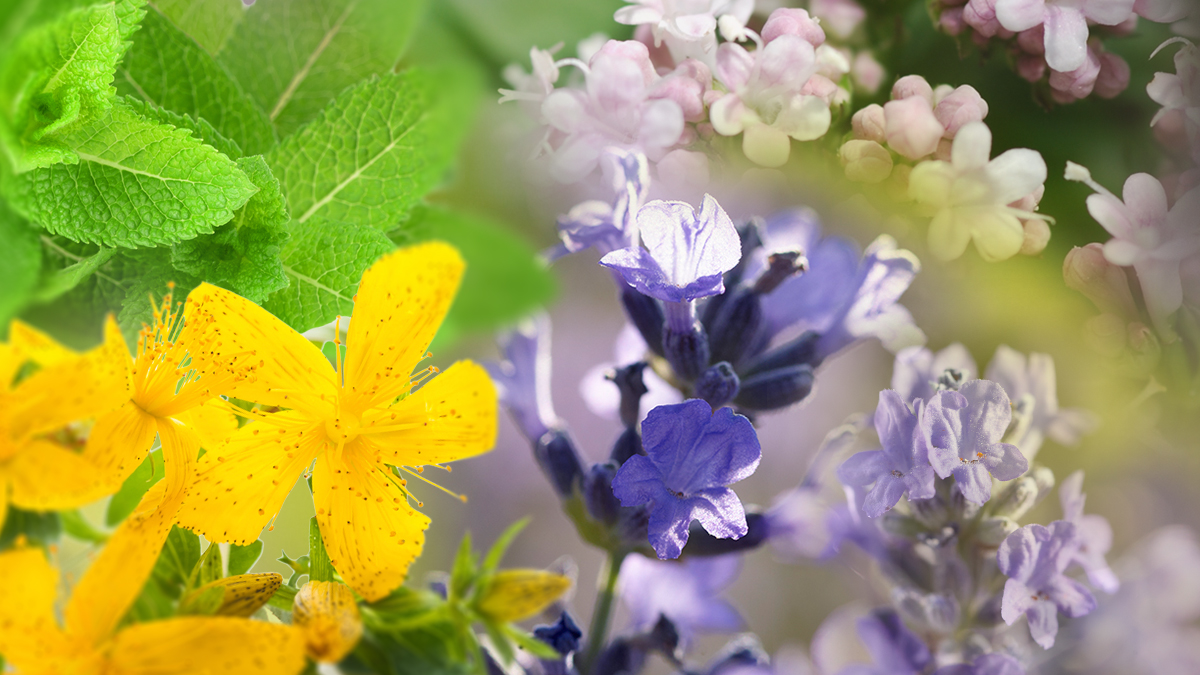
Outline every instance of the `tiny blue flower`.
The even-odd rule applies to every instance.
[[[1005,584],[1000,615],[1009,626],[1023,615],[1027,617],[1033,640],[1046,649],[1053,646],[1058,628],[1058,611],[1074,619],[1086,615],[1096,609],[1096,600],[1089,590],[1079,582],[1062,574],[1074,558],[1081,544],[1076,526],[1072,523],[1060,520],[1047,527],[1035,524],[1025,526],[1009,535],[996,553],[999,570],[1009,577]]]
[[[907,491],[910,500],[931,499],[935,493],[935,476],[933,467],[929,464],[928,451],[918,424],[918,417],[895,390],[884,390],[880,395],[873,420],[883,449],[857,453],[844,462],[838,469],[838,477],[843,483],[856,487],[875,485],[866,495],[862,510],[871,518],[878,517],[893,507]],[[923,405],[922,401],[916,401],[918,412]]]
[[[740,239],[731,220],[712,196],[705,195],[698,214],[689,204],[681,202],[653,201],[643,206],[637,213],[637,225],[640,237],[646,248],[634,246],[610,252],[601,259],[601,264],[620,272],[626,281],[642,293],[666,302],[685,302],[724,293],[723,274],[736,266],[741,256]]]
[[[749,477],[758,466],[761,456],[759,440],[749,420],[726,407],[715,411],[704,400],[692,399],[679,404],[657,407],[648,414],[642,425],[643,443],[647,456],[635,455],[626,461],[613,480],[613,492],[625,507],[650,504],[649,539],[660,559],[678,558],[688,538],[688,527],[693,519],[699,520],[704,529],[717,538],[739,538],[748,532],[744,509],[736,494],[726,486]]]
[[[939,477],[945,478],[953,474],[958,488],[967,500],[977,504],[986,503],[991,495],[992,476],[1000,480],[1011,480],[1023,474],[1028,468],[1028,462],[1016,446],[1000,442],[1011,420],[1012,413],[1009,398],[998,384],[985,380],[975,380],[967,383],[958,391],[940,391],[931,398],[921,417],[921,430],[928,445],[929,460]]]

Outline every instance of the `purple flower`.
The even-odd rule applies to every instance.
[[[626,323],[617,337],[611,361],[599,363],[588,371],[580,382],[579,391],[585,404],[592,413],[604,419],[618,420],[621,398],[620,391],[607,376],[617,367],[648,359],[650,351],[638,330],[631,323]],[[659,405],[676,404],[682,402],[683,398],[679,390],[660,377],[652,368],[648,368],[642,373],[644,383],[648,390],[641,400],[639,421],[644,418],[646,413]]]
[[[1059,520],[1046,527],[1035,524],[1026,526],[1009,535],[1001,545],[997,553],[997,561],[1000,569],[1008,578],[1004,588],[1001,614],[1006,624],[1011,625],[1023,614],[1027,617],[1033,639],[1046,650],[1053,646],[1058,628],[1057,615],[1059,611],[1072,618],[1085,616],[1096,608],[1096,599],[1084,585],[1062,574],[1078,552],[1080,541],[1076,526],[1069,522]]]
[[[610,252],[601,259],[601,264],[620,272],[628,283],[642,293],[666,302],[685,302],[724,293],[722,275],[734,267],[741,257],[739,236],[731,220],[712,196],[705,195],[699,213],[684,202],[652,201],[637,212],[637,225],[645,249],[635,246]]]
[[[735,608],[718,595],[735,581],[740,571],[740,557],[736,555],[692,558],[680,563],[666,563],[652,560],[637,554],[631,554],[623,561],[618,582],[618,593],[629,612],[633,631],[650,629],[663,614],[674,623],[682,643],[689,643],[696,633],[732,633],[742,628],[744,622]]]
[[[594,200],[582,202],[556,220],[562,245],[551,254],[552,259],[593,247],[604,254],[636,244],[637,232],[635,216],[648,195],[650,181],[647,159],[640,153],[612,148],[601,157],[601,166],[607,179],[612,185],[615,197],[611,204]]]
[[[941,391],[932,397],[922,416],[921,429],[929,446],[929,460],[938,475],[944,479],[953,473],[958,488],[966,499],[977,504],[983,504],[990,498],[992,476],[1000,480],[1012,480],[1028,470],[1028,462],[1016,446],[999,442],[1011,420],[1012,413],[1009,398],[998,384],[983,379],[966,383],[959,391]]]
[[[485,365],[496,386],[501,400],[528,439],[536,443],[550,428],[559,424],[550,399],[550,320],[545,314],[540,313],[500,339],[506,360]]]
[[[649,539],[660,559],[677,558],[687,541],[689,523],[697,519],[706,531],[718,538],[740,538],[748,531],[743,507],[736,494],[726,486],[751,476],[761,459],[759,440],[749,420],[726,407],[713,412],[705,401],[693,399],[677,405],[660,406],[649,413],[642,424],[643,444],[647,456],[635,455],[627,460],[613,480],[613,492],[625,507],[650,503]]]
[[[1111,549],[1113,536],[1111,526],[1105,518],[1096,514],[1087,515],[1083,513],[1086,495],[1082,494],[1083,471],[1076,471],[1065,479],[1060,486],[1060,502],[1064,515],[1063,519],[1075,525],[1079,536],[1080,544],[1072,560],[1083,568],[1092,584],[1109,594],[1115,593],[1119,588],[1120,584],[1116,576],[1105,560],[1105,554]]]
[[[1133,16],[1134,0],[995,0],[995,15],[1001,26],[1010,31],[1021,32],[1044,24],[1044,45],[1046,61],[1051,69],[1062,72],[1072,71],[1082,65],[1086,57],[1089,32],[1088,21],[1107,26],[1117,25]]]
[[[962,373],[964,381],[974,379],[978,376],[978,369],[969,351],[961,343],[953,343],[935,354],[925,347],[916,346],[903,349],[896,353],[891,384],[905,402],[912,402],[916,400],[928,401],[936,392],[937,381],[949,368]]]
[[[1082,435],[1094,429],[1097,423],[1093,415],[1089,411],[1078,409],[1060,409],[1057,401],[1055,368],[1053,360],[1049,355],[1034,353],[1028,357],[1002,344],[990,361],[986,374],[986,378],[999,384],[1014,402],[1027,395],[1033,398],[1034,404],[1028,428],[1015,439],[1015,443],[1027,459],[1033,459],[1047,436],[1064,445],[1076,445]]]
[[[1026,671],[1023,665],[1016,659],[1005,654],[995,653],[980,655],[970,664],[960,664],[942,667],[935,671],[933,675],[1025,675]]]
[[[839,671],[838,675],[918,675],[930,662],[932,657],[928,648],[919,637],[910,631],[893,610],[876,610],[869,616],[857,621],[857,633],[874,661],[874,665],[854,665]]]
[[[857,453],[844,462],[838,469],[838,476],[843,483],[858,487],[875,484],[864,499],[863,510],[870,518],[878,517],[893,507],[906,492],[911,500],[931,499],[935,493],[933,468],[929,463],[927,448],[918,425],[918,417],[895,390],[883,390],[873,419],[883,449]],[[917,401],[918,411],[924,403]]]

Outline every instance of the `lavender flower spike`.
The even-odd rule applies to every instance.
[[[1001,480],[1011,480],[1023,474],[1028,468],[1028,462],[1016,446],[999,442],[1010,423],[1012,414],[1009,398],[998,384],[985,380],[975,380],[967,383],[958,391],[941,391],[931,398],[922,415],[921,430],[929,446],[929,461],[938,475],[945,478],[953,474],[959,489],[967,500],[980,505],[991,497],[991,476]]]
[[[960,664],[945,666],[934,671],[934,675],[1026,675],[1026,671],[1023,665],[1016,659],[1005,654],[997,653],[990,653],[979,656],[970,664]]]
[[[1105,560],[1105,554],[1111,549],[1113,536],[1111,527],[1105,518],[1096,514],[1084,515],[1083,511],[1086,497],[1082,492],[1083,471],[1076,471],[1065,479],[1059,487],[1060,500],[1065,520],[1074,524],[1079,534],[1080,546],[1073,559],[1077,563],[1085,570],[1092,585],[1110,594],[1115,593],[1119,588],[1120,584],[1116,576]]]
[[[515,330],[500,339],[506,361],[486,363],[486,367],[497,388],[501,400],[519,426],[526,438],[535,443],[544,436],[549,429],[558,425],[558,419],[553,409],[550,394],[550,323],[548,315],[540,314],[524,322]]]
[[[1009,578],[1004,587],[1001,615],[1007,624],[1012,625],[1022,615],[1027,616],[1033,640],[1046,649],[1053,646],[1058,627],[1057,611],[1075,619],[1088,614],[1096,608],[1096,599],[1085,586],[1062,574],[1077,553],[1080,543],[1076,525],[1062,520],[1052,522],[1048,528],[1034,523],[1009,534],[996,553],[999,569]]]
[[[629,151],[614,147],[608,149],[601,158],[601,164],[605,177],[612,185],[615,196],[611,204],[596,200],[582,202],[556,220],[562,243],[549,254],[552,260],[593,246],[602,254],[636,245],[638,240],[635,216],[649,193],[650,181],[647,158],[639,152]]]
[[[712,411],[708,403],[696,398],[676,405],[660,406],[649,413],[642,424],[643,444],[647,456],[635,455],[626,461],[613,480],[613,492],[625,507],[650,503],[649,540],[660,559],[678,558],[688,538],[688,527],[693,519],[699,520],[704,529],[716,538],[740,538],[748,532],[744,509],[736,494],[726,486],[751,476],[761,459],[759,440],[749,420],[727,408]]]
[[[633,631],[650,629],[663,615],[676,625],[682,644],[689,644],[696,633],[730,633],[740,630],[744,624],[743,619],[729,602],[718,595],[735,581],[740,571],[740,555],[728,555],[689,559],[681,563],[664,563],[631,553],[623,562],[618,581],[618,593],[629,612]]]
[[[712,196],[705,195],[699,213],[684,202],[653,201],[643,206],[637,213],[637,226],[645,249],[635,246],[610,252],[600,260],[602,265],[619,271],[627,282],[643,294],[667,302],[681,303],[724,293],[722,275],[734,267],[741,258],[740,240],[732,221]]]
[[[857,487],[875,484],[864,500],[863,510],[869,517],[876,518],[893,507],[907,491],[910,500],[931,499],[935,493],[933,468],[929,465],[927,448],[918,426],[918,417],[895,390],[881,391],[874,418],[882,449],[857,453],[844,462],[838,469],[838,477],[843,483]],[[923,403],[917,400],[918,412]]]
[[[918,636],[908,629],[895,611],[888,609],[879,609],[857,622],[857,633],[874,661],[874,665],[854,665],[839,671],[837,675],[916,675],[923,672],[932,659],[929,649]]]

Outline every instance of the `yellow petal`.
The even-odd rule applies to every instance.
[[[65,611],[65,622],[67,634],[85,644],[97,646],[106,640],[138,595],[151,572],[179,511],[187,484],[193,473],[192,462],[199,449],[199,442],[194,433],[182,426],[168,420],[157,424],[163,448],[166,477],[148,491],[135,510],[118,528],[76,585]]]
[[[221,616],[248,617],[266,604],[282,584],[283,576],[277,573],[256,573],[236,575],[215,580],[192,591],[179,602],[181,608],[187,605],[189,601],[199,597],[211,588],[223,588],[224,594],[221,603],[214,613]]]
[[[184,617],[133,625],[119,631],[109,657],[114,671],[123,675],[290,675],[300,672],[305,666],[303,633],[294,627],[230,617]]]
[[[141,463],[152,447],[157,432],[155,418],[149,415],[128,399],[121,407],[100,417],[92,429],[82,456],[97,468],[101,479],[115,491]]]
[[[371,411],[364,416],[362,434],[381,450],[383,461],[390,464],[412,466],[448,462],[480,454],[494,447],[497,430],[497,397],[491,379],[482,367],[472,361],[460,361],[432,379],[415,393],[390,408]],[[393,431],[371,432],[370,425],[385,427],[406,427]]]
[[[301,410],[322,415],[331,408],[336,391],[335,374],[328,361],[316,346],[261,307],[233,293],[208,284],[202,284],[189,294],[185,309],[186,320],[193,328],[186,339],[191,340],[188,346],[194,365],[203,375],[223,384],[223,389],[230,396],[263,404]],[[231,369],[240,368],[244,364],[255,365],[253,373],[234,383]],[[323,394],[327,397],[328,405],[319,396]]]
[[[238,420],[236,415],[230,411],[227,404],[217,398],[208,401],[175,417],[195,430],[200,439],[201,446],[207,449],[216,448],[228,440],[238,429]]]
[[[6,520],[10,499],[10,485],[8,477],[4,469],[0,467],[0,530],[2,530]]]
[[[543,570],[531,569],[511,569],[499,571],[493,576],[489,587],[477,606],[478,610],[496,620],[510,622],[522,621],[539,613],[570,588],[571,582],[568,577]]]
[[[409,566],[421,552],[429,519],[409,504],[400,488],[389,477],[387,468],[355,453],[347,452],[344,462],[334,463],[325,452],[318,458],[313,474],[313,490],[318,522],[324,543],[332,564],[352,588],[369,601],[380,600],[403,582]]]
[[[31,360],[42,366],[50,365],[78,356],[75,352],[63,346],[47,334],[21,321],[13,319],[9,327],[9,342],[17,351],[21,358]]]
[[[272,414],[270,421],[253,422],[238,430],[225,444],[211,449],[198,461],[197,474],[179,515],[179,524],[202,534],[211,541],[244,545],[256,540],[268,521],[276,515],[296,481],[324,446],[324,434],[311,425],[304,426],[305,418],[297,411]]]
[[[20,548],[0,554],[0,651],[11,664],[22,670],[35,670],[44,663],[44,656],[62,651],[66,641],[55,620],[54,607],[59,572],[50,565],[40,548]]]
[[[50,441],[36,440],[23,444],[15,455],[9,460],[6,471],[11,485],[11,502],[20,508],[42,511],[67,509],[82,506],[114,491],[116,487],[98,480],[96,468],[81,455]]]
[[[312,581],[304,585],[295,596],[293,606],[293,625],[300,627],[304,632],[308,656],[315,661],[332,663],[340,661],[355,647],[363,633],[362,619],[352,591],[349,586],[335,582]]]
[[[410,389],[410,375],[424,354],[450,307],[461,281],[464,263],[457,250],[442,242],[430,242],[395,251],[381,258],[364,273],[355,301],[355,306],[347,337],[348,348],[344,365],[345,387],[363,397],[362,409],[387,402]]]

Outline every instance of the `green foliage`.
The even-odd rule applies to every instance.
[[[337,223],[319,219],[301,223],[292,223],[291,237],[282,250],[283,269],[290,282],[288,287],[271,295],[263,306],[295,329],[302,331],[331,322],[337,315],[351,316],[354,296],[363,272],[381,255],[393,249],[393,243],[381,232],[373,228],[347,223]]]
[[[422,0],[276,0],[257,4],[249,10],[218,58],[238,80],[250,96],[269,116],[282,136],[286,136],[317,115],[328,102],[348,87],[369,76],[389,71],[395,65],[423,9]]]
[[[221,153],[232,159],[242,158],[244,152],[237,143],[218,132],[206,119],[178,113],[157,106],[151,103],[128,96],[125,101],[140,114],[161,123],[190,131],[197,138],[216,149]]]
[[[220,51],[244,16],[245,11],[241,0],[156,0],[154,7],[167,18],[182,32],[189,36],[212,55]]]
[[[118,92],[140,98],[168,110],[205,120],[222,134],[236,142],[248,154],[264,153],[275,144],[274,132],[266,115],[259,106],[245,96],[238,84],[201,45],[178,29],[158,11],[152,9],[147,14],[131,49],[122,63],[117,75],[116,84]]]
[[[315,119],[268,154],[268,161],[283,185],[293,217],[302,224],[316,217],[386,230],[393,229],[425,193],[440,181],[458,141],[444,133],[444,124],[439,122],[436,91],[428,75],[417,70],[398,74],[385,74],[367,80],[342,93]]]
[[[38,282],[42,261],[38,231],[0,204],[0,290],[0,325],[6,325],[8,320],[26,303]]]
[[[179,598],[201,559],[201,550],[199,538],[196,534],[173,525],[156,563],[149,583],[156,582],[168,597]]]
[[[211,232],[226,221],[258,190],[235,163],[184,130],[164,126],[138,114],[133,107],[117,99],[104,116],[70,135],[70,141],[81,160],[76,164],[57,164],[10,177],[5,192],[19,212],[51,231],[75,240],[123,247],[158,246]]]
[[[15,507],[10,504],[8,508],[7,515],[0,533],[0,551],[6,550],[12,547],[17,538],[23,535],[29,543],[42,546],[48,546],[58,541],[62,532],[62,525],[58,514],[54,512],[43,512],[29,511]]]
[[[228,575],[233,576],[248,573],[262,555],[264,545],[261,540],[257,540],[246,546],[234,544],[230,546],[228,558]]]
[[[218,228],[213,234],[178,243],[172,248],[171,263],[174,268],[205,281],[227,288],[255,302],[261,303],[272,293],[288,286],[289,282],[280,258],[282,247],[288,238],[288,212],[278,183],[261,155],[237,159],[237,165],[260,190],[234,216],[232,221]]]
[[[550,301],[555,293],[554,277],[529,245],[507,227],[483,217],[435,207],[417,209],[410,221],[390,235],[400,245],[429,240],[444,240],[459,249],[467,263],[462,285],[438,336],[438,341],[447,342],[464,333],[486,331],[514,321]]]
[[[151,452],[125,481],[117,492],[112,496],[107,509],[105,520],[105,524],[110,527],[115,527],[132,513],[146,492],[165,475],[161,452]]]
[[[64,532],[75,539],[92,543],[101,544],[108,540],[109,535],[93,526],[78,509],[59,512],[59,516]]]
[[[334,572],[323,543],[317,520],[314,516],[310,521],[310,537],[309,568],[310,579],[314,581],[334,581]]]
[[[75,263],[47,275],[42,282],[33,298],[36,302],[49,302],[76,287],[112,258],[118,249],[101,247],[96,253],[86,257]]]

